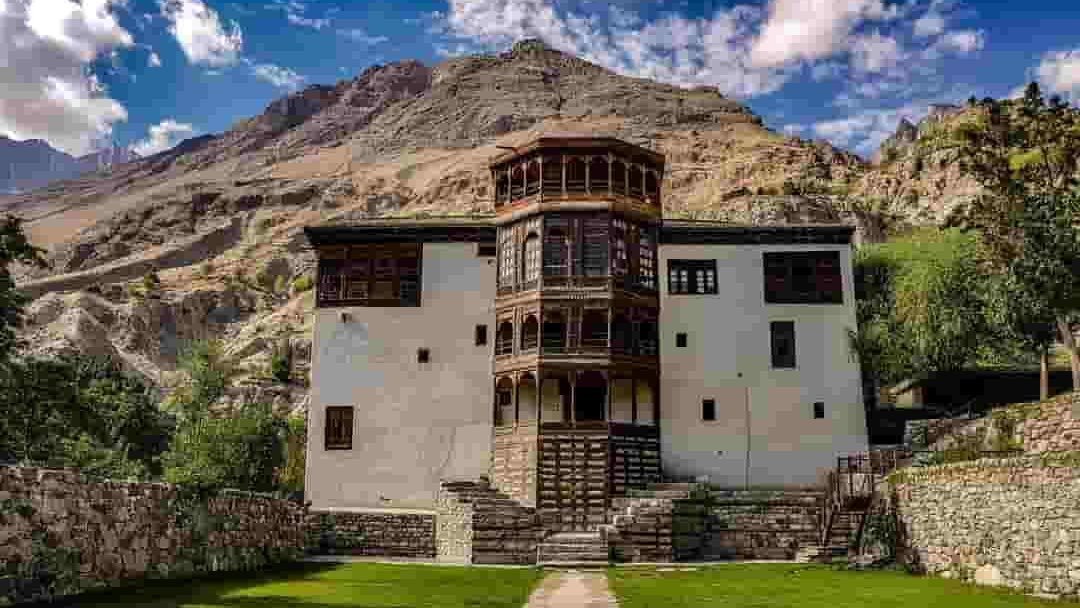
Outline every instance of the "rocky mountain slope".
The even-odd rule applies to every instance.
[[[414,61],[378,66],[331,86],[312,86],[271,103],[262,114],[239,122],[223,134],[190,139],[169,151],[122,165],[107,174],[89,175],[0,201],[0,210],[23,215],[33,241],[49,248],[50,270],[21,269],[21,285],[36,297],[26,334],[39,351],[72,349],[112,354],[165,385],[183,341],[219,335],[248,372],[254,389],[286,403],[303,403],[303,384],[283,387],[263,378],[271,347],[290,344],[302,380],[311,297],[304,289],[313,261],[300,231],[306,223],[393,214],[482,212],[492,209],[487,162],[501,146],[518,144],[545,131],[587,132],[615,136],[659,150],[668,157],[664,188],[668,215],[748,222],[840,221],[846,217],[828,198],[801,198],[786,185],[802,179],[841,186],[864,183],[876,170],[865,160],[821,142],[808,142],[769,131],[749,110],[710,88],[686,89],[622,76],[528,40],[500,55],[456,58],[429,67]],[[155,268],[161,284],[143,278]]]

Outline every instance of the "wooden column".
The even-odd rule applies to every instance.
[[[591,176],[590,178],[591,170],[591,157],[584,157],[585,165],[585,191],[587,194],[591,193]]]
[[[606,401],[605,421],[610,424],[612,420],[612,413],[613,393],[615,378],[614,374],[608,372],[604,372],[607,384]]]
[[[544,157],[542,155],[538,157],[539,175],[539,183],[538,194],[541,201],[543,200],[544,186],[544,165],[543,161]],[[541,228],[541,235],[543,234],[543,230]]]
[[[576,372],[570,372],[567,374],[570,394],[569,405],[569,420],[572,424],[576,424],[576,384],[577,376]]]
[[[614,181],[612,171],[612,166],[614,159],[612,155],[608,153],[607,159],[609,167],[608,168],[608,189],[607,194],[610,196],[613,192],[613,185]]]
[[[535,407],[536,417],[535,421],[538,429],[542,419],[542,405],[543,383],[542,376],[541,378],[539,367],[535,367],[533,371],[536,390],[535,401]]]
[[[519,403],[520,381],[521,379],[519,374],[515,374],[514,377],[514,426],[516,427],[519,422]]]
[[[562,187],[561,196],[565,197],[567,189],[566,187],[567,175],[566,177],[567,169],[567,159],[565,155],[561,155],[561,185]]]
[[[637,401],[636,380],[636,376],[631,378],[631,410],[632,423],[636,425],[638,421],[637,410]]]

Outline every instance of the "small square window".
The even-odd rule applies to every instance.
[[[681,332],[676,334],[676,347],[683,348],[687,347],[687,334],[685,333]]]
[[[475,326],[475,331],[474,338],[476,347],[477,346],[487,345],[487,328],[486,324],[479,324]]]
[[[430,352],[428,348],[420,348],[417,352],[417,359],[418,363],[428,363],[430,360]]]
[[[813,415],[814,419],[823,419],[825,416],[825,407],[824,402],[813,402]]]
[[[796,368],[795,327],[794,321],[771,321],[770,326],[771,350],[771,364],[773,368]]]
[[[702,417],[703,421],[716,421],[716,413],[715,400],[710,398],[702,400]]]

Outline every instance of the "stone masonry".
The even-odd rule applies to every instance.
[[[437,560],[446,563],[481,564],[534,564],[537,558],[537,544],[541,533],[534,508],[526,507],[491,487],[485,479],[479,482],[449,481],[441,484],[438,500],[436,538]]]
[[[255,569],[301,557],[304,545],[304,507],[296,502],[248,493],[225,491],[206,496],[192,496],[174,486],[155,483],[92,482],[73,470],[58,470],[0,465],[0,605],[63,596],[140,579],[185,577],[208,572]]]
[[[430,513],[396,512],[391,511],[369,512],[334,511],[314,511],[309,513],[306,522],[308,552],[318,554],[418,558],[430,559],[435,557],[435,515]]]
[[[917,569],[936,575],[992,585],[1002,585],[1027,592],[1076,597],[1080,593],[1080,472],[1074,455],[1033,455],[1004,459],[989,459],[902,470],[893,474],[894,500],[903,534],[902,558]]]

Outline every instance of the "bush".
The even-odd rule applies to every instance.
[[[293,280],[292,287],[294,293],[301,293],[306,292],[312,289],[314,285],[313,279],[307,275],[302,275]]]
[[[206,416],[184,422],[173,437],[170,448],[162,457],[165,468],[165,480],[171,483],[181,484],[204,491],[228,488],[267,492],[277,489],[276,473],[284,464],[284,442],[287,430],[284,421],[274,415],[269,404],[247,404],[238,411],[219,416]]]
[[[270,362],[270,376],[282,384],[288,384],[291,380],[291,350],[286,340],[272,351]]]

